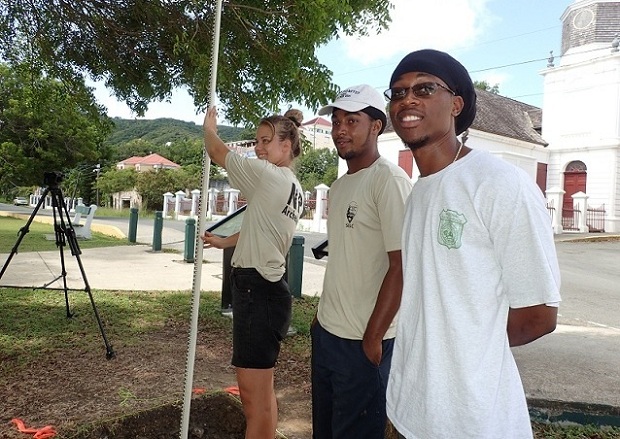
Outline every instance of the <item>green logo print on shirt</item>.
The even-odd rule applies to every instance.
[[[464,215],[454,211],[445,209],[440,213],[440,218],[438,236],[438,243],[445,246],[449,249],[453,248],[458,249],[462,244],[461,240],[464,226],[467,221]]]

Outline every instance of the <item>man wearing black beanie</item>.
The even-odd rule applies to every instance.
[[[389,114],[395,132],[412,151],[420,175],[407,202],[402,239],[403,291],[387,394],[387,414],[402,437],[409,439],[444,438],[475,439],[520,439],[533,437],[524,391],[510,347],[526,344],[554,330],[557,319],[560,279],[551,223],[542,194],[530,176],[520,169],[485,152],[465,147],[458,138],[473,122],[476,112],[476,93],[466,69],[450,55],[434,50],[420,50],[407,55],[396,67],[384,96],[389,100]]]

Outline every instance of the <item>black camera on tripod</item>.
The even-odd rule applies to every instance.
[[[54,187],[58,186],[58,184],[62,182],[64,178],[63,174],[59,172],[44,172],[44,177],[43,181],[44,185],[52,187]]]

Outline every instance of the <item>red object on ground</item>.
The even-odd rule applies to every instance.
[[[238,386],[230,386],[224,389],[224,390],[229,393],[233,395],[239,396],[240,394]]]
[[[206,388],[194,388],[192,391],[192,393],[198,395],[206,393]]]
[[[23,433],[29,434],[33,434],[33,439],[44,439],[53,438],[57,433],[52,426],[45,426],[41,428],[27,428],[22,420],[15,418],[11,420],[16,426],[19,431]]]

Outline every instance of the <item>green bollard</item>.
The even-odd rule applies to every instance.
[[[154,227],[153,238],[152,249],[155,251],[161,251],[162,247],[162,238],[163,222],[163,218],[162,211],[155,211]]]
[[[185,234],[184,257],[184,262],[194,262],[195,241],[196,221],[192,218],[188,218],[185,222]]]
[[[287,261],[287,269],[286,278],[293,297],[300,298],[301,296],[302,282],[304,251],[304,244],[305,238],[296,234],[293,238],[291,247],[288,254]]]
[[[129,243],[136,243],[137,237],[138,212],[138,208],[131,208],[130,211],[129,223],[128,238]]]

